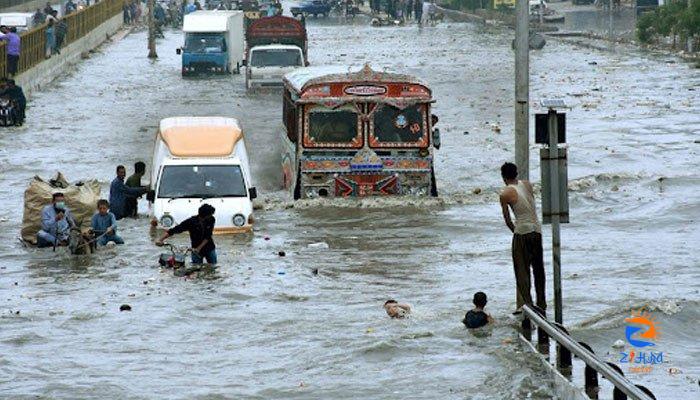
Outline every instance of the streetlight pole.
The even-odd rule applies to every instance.
[[[515,148],[515,161],[518,171],[518,179],[529,180],[529,0],[516,0],[516,21],[515,44]]]
[[[154,59],[158,57],[156,52],[155,31],[155,24],[153,12],[154,12],[154,0],[148,0],[148,50],[149,48],[148,58]]]
[[[563,324],[563,304],[561,278],[561,252],[560,229],[560,203],[559,192],[560,194],[559,169],[558,124],[557,113],[555,109],[551,108],[548,111],[548,125],[550,188],[551,219],[552,231],[552,252],[555,314],[555,322]],[[560,183],[566,185],[566,182]]]

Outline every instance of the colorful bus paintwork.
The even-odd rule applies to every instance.
[[[437,196],[433,158],[439,138],[433,131],[431,118],[432,92],[424,83],[413,76],[373,70],[366,64],[363,68],[333,67],[313,67],[300,69],[285,75],[283,99],[284,147],[282,164],[285,187],[292,192],[294,199],[322,197],[357,197],[391,195]]]

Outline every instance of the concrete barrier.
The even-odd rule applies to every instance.
[[[113,17],[83,37],[68,45],[62,48],[60,54],[56,54],[15,77],[17,84],[22,86],[26,95],[30,96],[32,92],[36,91],[48,84],[81,60],[83,54],[98,47],[123,27],[123,18],[121,14],[118,14]]]

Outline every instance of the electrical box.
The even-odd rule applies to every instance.
[[[548,113],[539,113],[535,115],[535,143],[542,144],[549,145],[548,122]],[[566,113],[557,113],[557,123],[558,143],[566,143]]]

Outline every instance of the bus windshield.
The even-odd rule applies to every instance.
[[[209,198],[232,197],[247,197],[247,192],[240,166],[236,165],[172,165],[163,167],[159,184],[158,198]]]
[[[272,66],[276,67],[303,66],[301,51],[297,49],[260,49],[252,51],[250,63],[252,67],[268,67]]]
[[[422,140],[425,134],[424,111],[424,106],[420,104],[413,105],[402,109],[397,108],[387,104],[381,104],[379,109],[374,112],[373,121],[373,135],[377,142],[381,144],[387,144],[404,143],[408,145]]]
[[[226,51],[226,46],[224,38],[221,33],[187,33],[186,36],[184,49],[189,52],[198,53],[217,53]]]
[[[352,146],[357,145],[352,141],[358,137],[358,115],[354,110],[346,108],[333,109],[322,107],[314,107],[308,114],[308,137],[316,144],[340,144]]]

